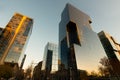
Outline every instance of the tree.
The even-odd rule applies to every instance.
[[[99,69],[99,73],[102,75],[100,76],[109,76],[111,71],[112,71],[111,68],[111,66],[108,58],[106,57],[104,57],[100,59],[100,62],[101,66],[99,66],[98,71]]]
[[[10,66],[6,65],[0,65],[0,77],[3,78],[8,79],[13,76],[13,70]]]
[[[27,78],[27,80],[31,79],[32,71],[33,70],[32,63],[31,63],[29,67],[28,65],[28,67],[25,71],[25,78]]]
[[[18,70],[17,71],[15,77],[16,80],[23,80],[24,78],[24,70],[20,69]]]
[[[98,76],[97,72],[93,71],[90,73],[90,76],[97,77]]]
[[[41,70],[42,65],[42,61],[40,62],[39,62],[37,66],[35,66],[33,71],[33,75],[32,79],[35,80],[41,80],[43,73]]]

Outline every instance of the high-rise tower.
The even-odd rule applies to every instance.
[[[43,70],[51,72],[49,73],[54,72],[58,70],[58,46],[56,44],[48,42],[45,48],[43,60],[42,66],[42,70]]]
[[[120,44],[118,43],[117,42],[112,36],[107,33],[103,31],[102,31],[98,33],[100,39],[105,50],[107,57],[108,55],[109,63],[110,63],[112,72],[111,75],[113,75],[117,77],[118,76],[120,76]]]
[[[46,80],[50,78],[51,79],[50,77],[53,77],[51,76],[50,75],[56,72],[57,70],[58,72],[58,45],[53,43],[48,42],[46,46],[45,47],[43,60],[41,70],[44,72],[42,73],[43,75],[41,78],[41,80]]]
[[[2,54],[2,57],[0,59],[0,64],[7,63],[17,63],[20,67],[23,58],[24,56],[24,54],[25,48],[31,34],[33,25],[33,19],[30,18],[26,16],[22,15],[18,13],[16,13],[11,19],[3,31],[0,38],[0,43],[1,45],[0,50],[0,54]]]
[[[90,24],[91,24],[92,21],[91,21],[90,17],[81,11],[70,4],[67,4],[65,8],[62,13],[61,18],[61,20],[59,24],[59,37],[60,53],[60,57],[62,68],[63,70],[63,68],[67,70],[70,76],[70,78],[72,74],[74,78],[76,74],[78,69],[86,70],[88,72],[96,71],[97,72],[98,65],[100,65],[99,60],[105,56],[106,56],[104,50],[98,37],[96,32],[93,31]],[[78,79],[74,79],[72,80],[76,80]],[[61,70],[61,67],[60,68]]]

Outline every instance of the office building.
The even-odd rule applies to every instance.
[[[58,45],[57,45],[53,43],[48,42],[46,46],[45,47],[44,55],[43,60],[42,66],[42,70],[49,71],[47,72],[53,73],[58,70]]]
[[[41,72],[40,77],[41,75],[40,80],[44,80],[51,79],[52,80],[52,76],[51,75],[55,73],[57,70],[58,72],[58,45],[53,43],[48,42],[46,46],[45,45],[44,54],[41,70]]]
[[[70,4],[67,4],[63,11],[61,15],[61,20],[59,24],[59,47],[60,51],[59,51],[61,63],[61,65],[59,69],[64,69],[68,70],[69,78],[68,80],[72,78],[72,80],[79,80],[76,75],[80,75],[77,72],[78,69],[82,70],[86,70],[89,74],[90,73],[93,71],[98,72],[98,66],[100,65],[99,60],[105,56],[106,56],[104,50],[100,41],[98,37],[96,32],[93,31],[91,25],[90,25],[92,22],[89,16],[75,7]]]
[[[18,13],[16,13],[10,20],[3,31],[1,36],[0,39],[0,43],[2,47],[0,47],[0,54],[2,54],[2,56],[0,60],[0,64],[9,63],[14,63],[18,64],[19,68],[21,66],[22,60],[24,56],[24,52],[30,36],[32,32],[33,23],[33,19],[30,18],[26,16],[22,15]]]
[[[117,42],[112,36],[107,33],[103,31],[102,31],[98,33],[98,35],[101,41],[107,56],[108,56],[109,62],[111,66],[111,71],[112,69],[111,75],[118,76],[119,76],[119,80],[120,78],[120,44],[118,43]]]

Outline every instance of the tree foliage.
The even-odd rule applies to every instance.
[[[17,80],[23,80],[24,78],[24,70],[21,69],[17,71],[15,78]]]
[[[109,64],[109,59],[107,57],[103,57],[103,59],[102,57],[100,61],[101,65],[100,67],[99,65],[98,71],[99,69],[99,73],[102,75],[100,76],[109,76],[110,75],[111,67],[110,62]]]
[[[6,65],[0,65],[0,77],[3,78],[8,79],[13,76],[13,71],[11,67]]]
[[[30,79],[31,79],[33,67],[31,62],[30,66],[28,66],[28,67],[25,71],[25,78]]]

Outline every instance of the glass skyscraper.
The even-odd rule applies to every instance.
[[[105,52],[100,41],[98,36],[96,32],[93,31],[91,25],[90,25],[92,22],[89,16],[83,12],[76,8],[70,4],[67,4],[63,11],[61,16],[61,20],[59,24],[59,47],[60,51],[59,52],[61,63],[62,66],[59,67],[59,69],[64,69],[68,70],[69,77],[72,78],[71,74],[72,76],[73,74],[73,80],[78,80],[76,77],[76,79],[74,78],[76,74],[78,69],[82,70],[86,70],[89,73],[94,72],[92,71],[98,72],[98,66],[102,64],[98,63],[100,62],[101,58],[103,58],[105,55],[106,57]]]
[[[42,66],[42,70],[49,71],[47,72],[53,73],[58,70],[58,45],[53,43],[48,42],[46,46],[45,47],[44,55],[43,60]]]
[[[14,14],[14,15],[6,26],[1,35],[0,40],[0,45],[1,43],[0,50],[0,54],[2,54],[2,58],[1,56],[0,62],[1,64],[6,63],[16,63],[20,66],[22,62],[24,55],[25,48],[30,36],[32,32],[33,23],[33,19],[30,18],[26,16],[22,15],[18,13]]]
[[[103,31],[102,31],[98,33],[100,39],[105,50],[107,57],[108,55],[109,62],[111,66],[112,73],[110,74],[116,76],[117,77],[118,75],[120,80],[120,44],[118,43],[117,42],[112,36],[107,33]]]

